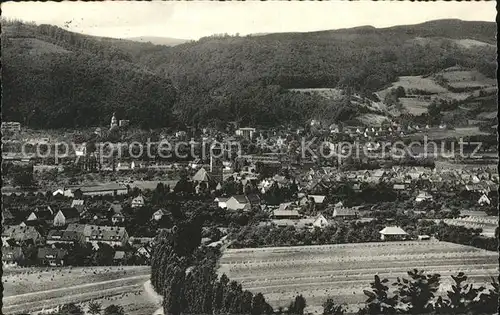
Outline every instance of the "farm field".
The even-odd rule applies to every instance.
[[[385,96],[390,89],[395,88],[399,86],[403,87],[405,90],[412,89],[418,89],[427,91],[433,94],[445,93],[449,92],[447,89],[437,84],[431,77],[415,76],[401,76],[398,81],[392,83],[392,85],[387,88],[376,93],[381,100],[384,100]]]
[[[487,112],[481,113],[478,115],[476,116],[480,119],[494,119],[498,114],[498,112],[496,111],[492,112]]]
[[[376,114],[364,114],[357,117],[357,120],[364,124],[369,125],[373,125],[378,126],[382,124],[383,122],[387,120],[387,116],[380,115]]]
[[[476,228],[474,229],[480,228],[484,231],[480,234],[487,237],[495,237],[495,230],[498,226],[498,218],[494,217],[495,218],[481,217],[464,217],[466,218],[448,219],[443,219],[444,223],[449,224],[447,225],[463,226],[467,228]]]
[[[496,81],[483,75],[477,71],[458,67],[451,67],[435,74],[431,76],[403,76],[399,77],[398,81],[394,82],[388,87],[376,93],[382,101],[390,90],[399,86],[404,88],[408,97],[399,97],[403,106],[410,114],[417,115],[427,112],[427,108],[432,99],[457,100],[461,101],[471,97],[478,97],[483,93],[493,93],[496,89]],[[438,76],[441,76],[451,88],[473,88],[477,90],[465,92],[453,92],[442,86],[436,82]],[[412,95],[410,90],[421,90],[431,94],[427,100],[417,98]]]
[[[469,136],[482,135],[488,135],[488,133],[480,130],[476,125],[472,127],[458,127],[454,129],[439,129],[435,128],[427,130],[421,130],[421,132],[415,134],[411,134],[405,137],[415,140],[420,140],[427,136],[431,140],[435,140],[453,138],[461,138]]]
[[[76,303],[82,303],[92,300],[98,300],[105,306],[112,304],[117,304],[123,306],[127,314],[143,315],[154,311],[158,307],[145,296],[143,285],[149,278],[150,268],[146,266],[114,266],[110,267],[83,267],[73,268],[69,267],[57,268],[5,268],[2,280],[4,288],[3,295],[3,314],[16,314],[39,311],[43,309],[53,308],[59,305],[71,302]],[[146,308],[148,312],[144,313]]]
[[[285,307],[299,293],[305,297],[308,305],[308,311],[320,313],[322,309],[321,305],[330,296],[337,302],[345,305],[349,310],[354,311],[366,300],[362,289],[368,289],[375,273],[387,278],[392,282],[399,276],[406,276],[407,271],[416,268],[438,273],[442,275],[442,283],[441,290],[446,290],[451,283],[451,275],[463,270],[474,283],[488,284],[491,277],[498,275],[498,261],[496,253],[456,244],[436,241],[409,241],[407,242],[391,242],[292,247],[283,247],[248,249],[230,249],[225,251],[221,259],[219,273],[226,273],[230,279],[240,282],[244,288],[254,292],[262,292],[274,308]]]
[[[455,88],[476,87],[490,87],[496,85],[496,80],[492,79],[486,77],[477,71],[468,70],[464,70],[459,68],[449,68],[439,73],[448,81],[449,85]]]
[[[414,98],[402,97],[399,99],[402,105],[408,112],[410,114],[417,116],[427,112],[427,107],[429,106],[430,102],[422,99]]]

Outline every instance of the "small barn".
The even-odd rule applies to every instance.
[[[401,228],[397,226],[388,226],[390,227],[386,227],[379,232],[381,236],[381,240],[386,241],[396,241],[405,240],[408,236],[407,232],[406,232]]]

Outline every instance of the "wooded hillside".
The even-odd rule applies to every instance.
[[[171,47],[126,41],[112,40],[71,33],[57,27],[45,25],[37,26],[11,22],[3,27],[2,46],[4,89],[4,119],[24,122],[35,127],[66,127],[95,125],[105,123],[113,111],[137,124],[150,127],[171,126],[178,123],[192,125],[223,124],[229,121],[237,121],[244,125],[270,126],[289,123],[300,124],[328,111],[332,120],[350,119],[359,109],[351,106],[348,100],[325,100],[316,96],[289,92],[288,88],[347,87],[364,95],[368,95],[387,86],[400,76],[432,74],[455,65],[475,69],[488,77],[494,77],[496,73],[495,23],[452,20],[440,20],[409,26],[402,26],[380,29],[369,27],[307,33],[287,33],[256,36],[214,36]],[[463,45],[459,40],[471,40],[471,45]]]

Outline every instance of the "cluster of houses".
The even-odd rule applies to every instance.
[[[244,188],[239,194],[221,196],[214,199],[215,206],[228,211],[247,211],[259,209],[268,213],[270,220],[260,223],[283,227],[291,226],[302,229],[324,229],[339,222],[349,221],[364,222],[372,218],[365,217],[357,207],[345,207],[342,202],[333,203],[324,193],[337,184],[347,184],[356,192],[361,192],[364,188],[383,183],[398,194],[411,196],[419,204],[433,199],[436,194],[448,193],[452,195],[465,190],[478,196],[477,204],[486,206],[492,203],[490,193],[497,190],[499,177],[497,172],[482,168],[470,169],[450,168],[444,169],[417,167],[393,167],[389,169],[343,171],[333,167],[315,167],[308,170],[291,168],[287,154],[281,153],[242,154],[238,159],[244,166],[235,171],[234,163],[211,158],[209,166],[204,166],[200,160],[178,166],[192,171],[191,181],[196,194],[223,190],[224,181],[232,181]],[[118,196],[130,194],[130,189],[124,182],[111,182],[103,185],[60,188],[53,192],[54,197],[72,198],[71,204],[55,210],[50,207],[35,208],[20,224],[9,224],[13,217],[8,210],[2,212],[6,225],[2,233],[3,264],[12,264],[23,258],[22,244],[30,243],[38,247],[37,258],[42,265],[58,266],[64,264],[68,251],[58,246],[64,244],[87,243],[96,248],[100,242],[119,248],[134,244],[138,256],[150,257],[150,240],[132,241],[124,227],[120,226],[125,220],[120,202],[110,202],[102,212],[88,212],[84,199],[95,196]],[[368,128],[331,126],[331,132],[367,137],[388,134],[396,134],[418,130],[431,130],[428,126],[422,128],[418,126],[403,128],[395,123],[387,127]],[[295,191],[293,200],[274,206],[267,205],[262,198],[275,188],[291,188]],[[265,139],[262,134],[256,139],[260,148],[284,147],[291,137],[274,133]],[[381,240],[404,240],[409,235],[398,226],[388,226],[380,231]],[[261,179],[256,167],[261,164],[279,169],[286,167],[291,176],[276,175]],[[130,170],[139,167],[160,167],[160,165],[133,161],[120,161],[116,166],[116,170]],[[236,130],[236,137],[255,139],[256,128],[240,128]],[[132,208],[143,208],[148,202],[142,194],[128,200]],[[149,219],[159,221],[168,213],[160,208]],[[49,227],[47,233],[41,233],[37,228],[38,222]],[[110,128],[119,128],[122,124],[113,116]],[[471,226],[491,225],[491,222],[474,222],[466,222]],[[123,250],[117,250],[115,260],[125,258]],[[187,137],[186,133],[179,132],[174,137],[179,138]],[[247,192],[246,187],[252,188]]]
[[[51,229],[44,237],[37,227],[23,224],[10,226],[6,226],[2,234],[2,261],[5,267],[19,264],[24,258],[24,254],[23,247],[29,244],[36,247],[37,255],[37,264],[44,266],[64,266],[70,254],[67,246],[59,246],[61,245],[90,244],[94,250],[98,249],[101,243],[110,245],[112,247],[116,248],[114,259],[115,263],[120,264],[123,260],[125,256],[125,252],[124,248],[128,247],[133,249],[132,254],[140,258],[144,261],[149,261],[151,254],[152,239],[146,237],[147,241],[139,241],[129,236],[124,227],[114,226],[102,226],[87,224],[72,223],[67,225],[64,229]]]
[[[64,264],[68,254],[68,250],[60,248],[62,244],[71,245],[89,243],[96,251],[99,247],[99,243],[103,243],[119,249],[129,247],[131,240],[125,228],[120,225],[125,221],[122,213],[123,205],[116,201],[107,203],[107,207],[102,212],[94,213],[89,212],[83,199],[73,199],[69,205],[54,212],[51,206],[39,207],[32,211],[21,223],[17,224],[19,218],[15,218],[9,209],[2,209],[4,228],[2,234],[2,260],[5,265],[11,265],[16,264],[23,259],[22,248],[30,245],[36,247],[38,252],[38,263],[42,265],[59,266]],[[132,246],[135,250],[134,254],[146,261],[150,258],[151,238],[148,242]],[[145,205],[144,197],[140,195],[131,200],[130,207],[141,207]],[[123,250],[116,250],[116,263],[120,263],[124,258]],[[150,219],[158,220],[158,210]],[[82,223],[90,221],[94,224]]]
[[[391,169],[386,169],[351,171],[340,172],[334,168],[325,167],[317,170],[311,170],[299,181],[299,185],[303,185],[308,190],[312,191],[323,188],[326,188],[335,183],[350,183],[355,191],[360,191],[363,184],[374,184],[385,183],[392,187],[392,189],[398,192],[410,194],[417,191],[415,201],[420,202],[426,200],[432,200],[431,193],[438,192],[442,193],[451,192],[455,193],[463,190],[480,194],[478,203],[482,205],[488,205],[492,202],[488,196],[490,192],[497,190],[499,177],[498,173],[485,169],[447,169],[443,170],[431,169],[423,167],[394,167]]]

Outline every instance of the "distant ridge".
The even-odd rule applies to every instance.
[[[141,127],[169,127],[182,128],[186,125],[214,125],[224,127],[227,122],[237,121],[242,125],[270,127],[281,125],[302,125],[319,118],[327,124],[334,122],[357,123],[361,121],[368,124],[385,117],[404,115],[403,119],[423,125],[431,121],[427,114],[429,102],[407,98],[394,105],[386,106],[385,97],[376,95],[404,78],[406,93],[430,93],[443,99],[454,97],[460,102],[443,107],[443,118],[452,125],[464,125],[479,117],[485,124],[496,125],[496,85],[492,83],[496,78],[496,24],[492,22],[478,22],[454,20],[441,20],[412,25],[378,28],[363,26],[348,29],[289,33],[255,34],[249,36],[213,35],[190,41],[169,38],[144,36],[120,39],[98,37],[71,32],[55,26],[11,22],[2,24],[2,118],[40,128],[66,128],[106,125],[113,112]],[[353,97],[323,97],[322,90],[350,89]],[[462,67],[464,71],[442,71],[458,65]],[[438,74],[445,78],[441,86],[434,79]],[[54,86],[61,89],[54,98]],[[462,100],[464,92],[471,98]],[[309,91],[297,94],[294,90]]]
[[[138,42],[142,42],[147,43],[149,42],[156,45],[173,46],[179,45],[187,42],[190,40],[182,39],[165,37],[145,36],[141,36],[139,37],[135,37],[125,38],[125,39]]]

